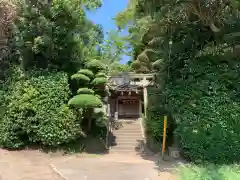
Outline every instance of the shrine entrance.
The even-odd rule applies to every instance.
[[[113,92],[111,98],[110,97],[111,115],[113,117],[115,117],[117,112],[117,115],[119,119],[128,118],[132,118],[136,119],[140,117],[141,117],[142,111],[142,96],[139,92],[138,94],[135,92],[129,92],[131,93],[124,91],[126,92]]]
[[[141,102],[140,101],[139,97],[128,97],[120,96],[118,99],[118,115],[121,119],[121,117],[128,118],[139,118],[141,115],[141,111],[139,106]]]
[[[108,106],[110,111],[108,111],[110,117],[111,116],[114,120],[123,119],[136,119],[141,118],[142,114],[146,115],[147,104],[148,100],[147,95],[147,88],[151,83],[152,74],[135,74],[129,73],[127,74],[122,74],[114,76],[109,77],[109,91],[110,95],[108,99]]]

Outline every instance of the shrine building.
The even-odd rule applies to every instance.
[[[122,73],[122,74],[111,76],[108,78],[109,86],[109,90],[110,94],[108,99],[109,115],[110,116],[116,120],[121,119],[136,119],[140,118],[142,114],[146,114],[146,112],[148,101],[147,87],[152,85],[153,75],[151,74],[144,74],[126,73]]]

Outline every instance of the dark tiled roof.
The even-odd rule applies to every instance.
[[[139,89],[140,86],[139,85],[135,85],[127,83],[124,83],[124,84],[116,86],[115,89],[115,90],[119,91],[124,90],[130,91]]]

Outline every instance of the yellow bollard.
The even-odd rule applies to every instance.
[[[164,157],[164,155],[166,143],[166,138],[167,124],[167,116],[164,116],[164,125],[163,129],[164,127],[163,131],[163,135],[162,148],[162,160]]]

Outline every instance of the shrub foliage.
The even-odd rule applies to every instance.
[[[231,161],[240,161],[240,145],[239,141],[240,137],[239,82],[240,77],[239,64],[239,35],[240,25],[239,16],[234,13],[239,11],[239,1],[230,1],[224,4],[219,1],[180,1],[130,0],[127,8],[117,16],[117,24],[121,27],[132,23],[131,28],[129,28],[129,37],[133,52],[133,60],[132,67],[136,72],[149,73],[147,72],[156,73],[155,80],[155,90],[149,99],[149,109],[147,121],[147,130],[158,140],[162,135],[162,123],[163,115],[168,115],[174,122],[177,126],[176,130],[177,138],[179,138],[182,151],[184,156],[194,161],[232,162]],[[171,120],[167,127],[171,127]]]
[[[180,178],[178,179],[183,180],[193,180],[191,179],[200,180],[239,180],[240,178],[240,173],[239,175],[240,167],[239,165],[218,165],[208,164],[206,165],[199,166],[193,165],[189,165],[183,166],[178,169],[178,174]]]
[[[66,74],[55,72],[50,73],[38,73],[27,77],[15,83],[14,87],[6,98],[7,102],[7,110],[0,125],[0,142],[1,146],[9,148],[18,148],[33,143],[54,146],[69,142],[79,137],[81,131],[79,123],[76,120],[76,118],[72,111],[65,105],[69,97],[68,79]]]
[[[207,56],[190,63],[188,68],[182,68],[182,78],[177,79],[168,87],[169,101],[172,107],[172,111],[177,122],[177,133],[180,138],[180,142],[185,156],[193,160],[205,160],[217,162],[228,162],[234,160],[240,160],[240,145],[239,141],[240,137],[240,111],[239,86],[240,72],[238,66],[240,65],[238,61],[234,60],[222,61],[220,57],[212,57]]]

